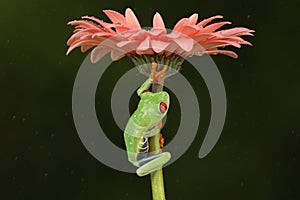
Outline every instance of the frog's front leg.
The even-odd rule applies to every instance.
[[[154,126],[145,131],[144,136],[147,137],[152,137],[160,132],[161,128],[161,126],[160,128],[157,124],[156,126]]]
[[[153,78],[150,76],[141,86],[137,91],[138,96],[139,96],[145,91],[149,89],[152,82],[153,82]]]
[[[141,86],[137,91],[137,94],[140,96],[144,91],[149,89],[152,83],[160,84],[162,83],[162,79],[164,76],[167,69],[167,65],[166,67],[165,65],[161,71],[157,71],[157,64],[156,62],[152,62],[152,72],[150,76]]]

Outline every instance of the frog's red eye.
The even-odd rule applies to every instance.
[[[150,92],[150,90],[149,90],[145,90],[141,93]]]
[[[160,104],[160,110],[163,114],[164,113],[167,111],[167,107],[166,103],[162,102]]]

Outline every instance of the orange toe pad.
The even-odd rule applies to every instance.
[[[161,133],[160,136],[160,147],[162,148],[164,144],[164,139]]]

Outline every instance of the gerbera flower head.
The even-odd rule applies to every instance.
[[[91,60],[94,64],[107,54],[110,53],[112,60],[117,60],[125,56],[129,56],[137,63],[140,59],[145,60],[150,59],[150,61],[169,60],[174,60],[173,64],[180,65],[184,57],[194,55],[199,56],[205,54],[223,54],[234,58],[238,57],[236,53],[232,51],[223,48],[227,46],[232,46],[240,48],[242,44],[249,45],[252,44],[245,40],[240,36],[253,36],[254,30],[242,27],[238,27],[222,30],[218,30],[224,26],[232,23],[227,21],[212,23],[213,20],[223,18],[223,16],[219,15],[208,18],[198,22],[198,14],[194,14],[187,18],[183,18],[179,20],[171,31],[167,31],[163,19],[159,13],[156,13],[153,18],[153,26],[149,31],[142,28],[137,18],[131,9],[127,8],[124,15],[112,10],[105,10],[103,11],[111,21],[110,23],[88,16],[83,16],[81,20],[70,21],[69,24],[75,26],[74,34],[69,39],[67,43],[69,47],[67,54],[77,47],[81,47],[81,51],[84,52],[94,47],[91,53]]]

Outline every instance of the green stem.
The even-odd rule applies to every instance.
[[[168,57],[164,55],[129,55],[129,56],[135,64],[141,71],[151,73],[151,62],[155,62],[162,65],[165,65],[173,69],[171,72],[166,71],[166,75],[174,74],[174,69],[176,73],[177,72],[181,69],[181,64],[183,63],[184,59],[184,58],[178,55],[173,54],[169,56]],[[164,182],[163,177],[163,173],[162,169],[158,169],[160,170],[155,171],[150,174],[152,191],[153,200],[165,200]],[[158,133],[158,134],[151,138],[150,139],[150,151],[155,153],[160,151],[160,133]],[[153,84],[152,87],[152,92],[159,92],[163,90],[163,84]]]
[[[164,184],[163,175],[163,171],[164,170],[160,169],[156,171],[155,171],[150,174],[151,181],[152,193],[153,200],[165,200]],[[160,134],[157,134],[151,138],[150,139],[150,151],[152,152],[156,152],[160,151]],[[155,84],[153,84],[152,87],[152,92],[158,92],[163,90],[163,85]]]

